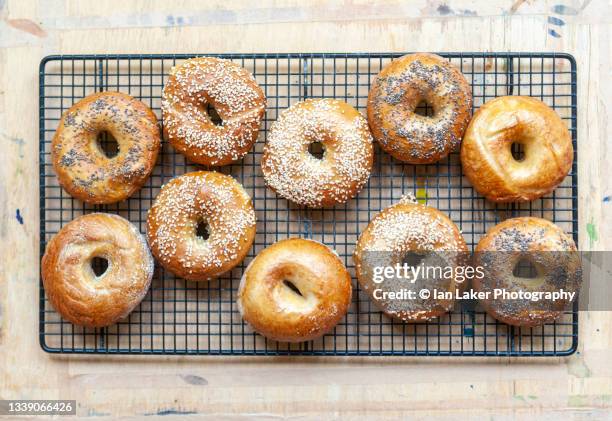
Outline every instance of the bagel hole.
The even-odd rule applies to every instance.
[[[529,279],[534,279],[539,276],[537,268],[530,260],[525,258],[521,258],[514,267],[513,272],[513,276],[518,278]]]
[[[107,158],[111,159],[118,155],[119,151],[119,146],[117,140],[108,132],[105,131],[98,134],[96,141],[99,149]]]
[[[415,110],[415,114],[420,115],[424,117],[433,117],[435,113],[432,105],[426,101],[422,99],[418,104]]]
[[[313,157],[320,160],[324,158],[325,152],[325,147],[322,142],[316,141],[309,144],[308,151]]]
[[[102,257],[94,257],[91,261],[90,263],[92,270],[96,277],[100,277],[106,273],[109,264],[107,259]]]
[[[207,103],[205,109],[205,110],[211,121],[211,122],[217,126],[221,126],[223,125],[223,121],[222,119],[213,105],[209,103]]]
[[[513,142],[511,145],[511,152],[513,157],[515,161],[522,162],[525,158],[525,149],[523,144],[519,142]]]
[[[297,286],[292,282],[288,280],[283,280],[283,283],[285,287],[286,287],[301,297],[303,297],[303,295]]]
[[[203,240],[207,240],[210,236],[209,226],[207,222],[205,221],[199,221],[196,227],[196,236],[202,239]]]
[[[426,255],[415,252],[408,252],[404,257],[402,260],[402,265],[408,266],[411,267],[415,267],[422,263],[425,258],[425,256]]]

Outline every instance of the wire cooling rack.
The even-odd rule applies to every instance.
[[[418,324],[403,324],[380,314],[355,281],[352,254],[358,235],[378,211],[398,201],[403,194],[413,192],[419,201],[440,209],[459,225],[471,250],[486,230],[508,217],[533,215],[549,219],[577,238],[577,187],[576,154],[570,176],[550,195],[530,203],[495,205],[481,198],[462,175],[458,152],[433,165],[404,165],[376,147],[374,170],[366,188],[347,204],[326,210],[304,209],[284,200],[265,187],[259,164],[267,132],[280,111],[307,97],[332,97],[341,99],[365,112],[369,86],[378,71],[400,53],[362,53],[350,54],[221,54],[251,71],[268,97],[268,107],[257,145],[240,163],[217,169],[237,178],[252,197],[258,220],[256,241],[245,261],[224,277],[207,283],[186,282],[157,266],[150,292],[129,317],[105,329],[83,329],[63,320],[51,307],[40,285],[40,343],[45,351],[57,353],[202,354],[229,355],[384,355],[545,356],[573,354],[578,344],[578,312],[567,312],[560,321],[535,328],[512,328],[493,319],[472,303],[465,303],[436,321]],[[90,206],[72,198],[59,187],[50,160],[50,143],[62,113],[81,98],[98,91],[120,91],[132,95],[150,106],[160,118],[161,92],[171,66],[195,55],[111,55],[51,56],[43,59],[40,66],[40,245],[41,256],[48,240],[65,224],[81,214],[97,211],[118,213],[145,231],[146,214],[162,185],[175,176],[198,169],[164,142],[159,162],[144,187],[128,200],[111,206]],[[348,314],[332,332],[315,341],[292,345],[265,340],[244,324],[235,305],[236,292],[243,270],[258,252],[279,239],[296,236],[315,239],[335,248],[353,276],[354,297]],[[444,57],[459,67],[472,87],[475,109],[487,101],[502,95],[529,95],[545,101],[568,123],[576,152],[576,63],[570,55],[551,53],[442,53]]]

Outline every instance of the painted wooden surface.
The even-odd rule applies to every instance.
[[[38,166],[37,75],[39,59],[50,53],[112,53],[383,51],[556,51],[573,53],[578,63],[580,218],[580,247],[584,250],[612,250],[612,190],[610,178],[610,130],[608,123],[610,88],[610,6],[605,0],[503,1],[298,1],[160,1],[0,0],[0,213],[0,398],[77,399],[79,416],[99,419],[162,414],[165,418],[234,419],[322,418],[328,412],[342,417],[393,418],[409,414],[416,418],[456,419],[457,415],[506,418],[525,417],[536,412],[539,419],[602,419],[609,416],[612,403],[612,313],[581,313],[579,352],[568,358],[537,359],[421,358],[363,358],[359,359],[172,357],[57,357],[43,353],[38,344]]]

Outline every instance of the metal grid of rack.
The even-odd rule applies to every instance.
[[[307,97],[331,97],[342,99],[364,112],[370,83],[382,67],[401,53],[353,53],[345,54],[223,54],[219,56],[233,60],[253,73],[268,97],[268,107],[257,145],[240,163],[215,169],[235,177],[252,196],[258,219],[257,234],[253,248],[243,263],[220,279],[203,283],[187,282],[157,267],[149,294],[129,317],[105,329],[84,329],[63,320],[48,303],[41,282],[39,338],[44,351],[59,353],[195,354],[234,355],[394,355],[535,356],[569,355],[576,350],[578,334],[578,311],[567,312],[558,322],[535,328],[516,328],[497,322],[472,303],[464,303],[449,314],[429,323],[406,324],[390,319],[377,310],[355,281],[352,252],[359,234],[375,214],[410,192],[421,202],[440,209],[459,225],[471,250],[487,229],[506,218],[532,215],[550,219],[577,239],[577,186],[576,155],[571,173],[553,193],[531,203],[496,205],[481,198],[462,175],[458,152],[433,165],[405,165],[376,148],[374,169],[368,185],[355,199],[333,209],[319,210],[297,207],[266,188],[258,163],[269,127],[283,109]],[[161,92],[171,66],[195,55],[91,55],[46,57],[40,64],[40,245],[41,257],[47,241],[65,224],[83,213],[102,211],[120,214],[145,231],[146,215],[161,186],[171,178],[203,167],[192,165],[165,142],[156,168],[144,187],[130,199],[110,206],[90,206],[73,199],[59,187],[50,160],[50,143],[62,113],[81,98],[98,91],[108,90],[125,92],[147,103],[160,118]],[[243,270],[259,251],[278,240],[294,236],[316,239],[336,249],[351,273],[355,290],[348,314],[333,331],[314,341],[291,345],[265,340],[243,323],[234,301]],[[459,67],[472,87],[475,109],[487,101],[502,95],[529,95],[543,100],[567,122],[576,149],[576,65],[571,55],[551,53],[444,53],[440,54]]]

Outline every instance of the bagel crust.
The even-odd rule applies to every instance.
[[[430,320],[451,310],[455,300],[434,298],[407,300],[376,298],[375,293],[376,289],[392,292],[413,288],[417,291],[424,287],[433,290],[454,292],[465,288],[465,282],[457,282],[454,278],[444,279],[420,279],[412,284],[404,278],[392,278],[380,283],[374,281],[374,267],[393,267],[398,264],[402,264],[407,255],[414,253],[424,256],[423,261],[436,266],[453,267],[463,265],[468,249],[460,230],[448,217],[437,209],[403,199],[402,201],[383,210],[372,219],[359,238],[353,254],[357,278],[362,289],[385,314],[406,322],[418,322]]]
[[[507,291],[552,292],[561,290],[578,293],[582,280],[582,274],[580,258],[574,241],[552,222],[537,217],[520,217],[506,220],[496,225],[483,236],[477,246],[473,257],[474,265],[483,267],[485,272],[483,278],[474,278],[472,282],[473,289],[478,292],[490,293],[495,289],[503,289]],[[557,320],[570,303],[565,300],[531,302],[526,300],[492,299],[479,300],[484,308],[493,318],[514,326],[532,327]],[[522,259],[527,259],[535,266],[537,273],[536,278],[521,278],[513,275],[513,270]]]
[[[174,148],[195,163],[209,166],[213,165],[218,166],[230,164],[244,157],[252,147],[258,136],[259,128],[265,113],[266,96],[250,72],[229,60],[211,57],[200,57],[190,59],[171,69],[169,77],[162,94],[162,110],[164,121],[164,130],[167,138]],[[222,120],[222,125],[216,125],[206,111],[208,105],[212,105]]]
[[[124,200],[140,189],[150,175],[156,162],[161,142],[156,116],[145,104],[125,94],[117,92],[102,92],[90,95],[79,101],[64,113],[52,141],[51,152],[51,159],[60,184],[71,196],[90,204],[109,204]],[[102,132],[109,132],[118,143],[118,154],[111,158],[107,157],[98,144],[97,137]]]
[[[101,213],[92,213],[77,218],[65,225],[48,243],[41,264],[41,272],[44,288],[51,304],[62,316],[73,324],[89,327],[101,327],[108,326],[127,316],[141,301],[149,290],[154,268],[154,262],[144,237],[132,223],[117,215]],[[90,264],[95,257],[105,258],[109,265],[103,274],[96,276]]]
[[[496,202],[510,202],[531,201],[549,193],[565,178],[571,169],[573,158],[573,147],[570,134],[565,123],[552,109],[538,99],[521,96],[507,96],[494,99],[481,106],[474,116],[466,132],[461,150],[461,160],[464,173],[477,191],[489,200]],[[512,156],[511,147],[515,141],[524,146],[524,159],[518,161]]]
[[[293,105],[282,112],[278,119],[271,127],[263,153],[261,165],[267,185],[284,198],[301,205],[318,208],[329,207],[343,203],[356,196],[369,179],[373,163],[373,142],[364,117],[354,108],[345,102],[334,99],[309,99]],[[315,142],[320,142],[325,149],[321,160],[309,153],[309,146]]]
[[[397,58],[382,69],[373,82],[368,97],[367,115],[370,128],[374,137],[385,151],[401,161],[413,164],[427,164],[437,162],[458,148],[471,116],[472,96],[470,87],[462,73],[453,65],[442,57],[427,53],[416,53]],[[418,115],[414,110],[423,101],[433,108],[433,117]]]
[[[325,245],[315,241],[296,238],[291,238],[277,242],[260,252],[247,268],[241,280],[237,298],[238,307],[245,321],[256,331],[272,340],[287,342],[300,342],[314,339],[331,330],[346,315],[351,299],[352,289],[350,275],[338,256]]]
[[[210,171],[200,171],[185,174],[173,179],[163,186],[148,214],[147,223],[147,234],[152,253],[162,266],[176,275],[189,280],[211,280],[232,269],[242,261],[250,249],[255,238],[256,226],[255,212],[250,197],[241,185],[230,176]],[[200,223],[206,223],[208,239],[197,235],[197,228]]]

